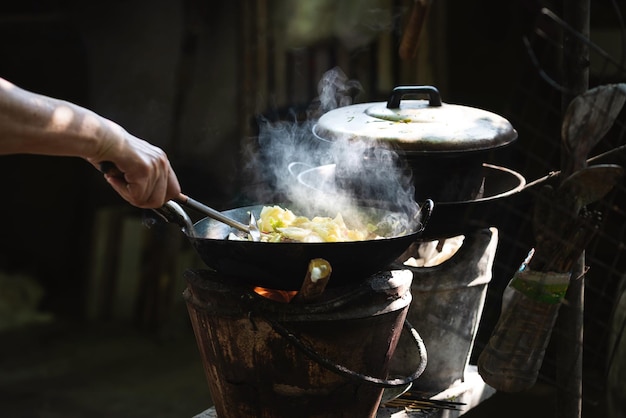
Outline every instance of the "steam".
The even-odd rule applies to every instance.
[[[411,171],[401,156],[387,144],[352,138],[318,138],[313,133],[313,128],[321,115],[336,108],[351,105],[362,89],[358,82],[348,79],[342,71],[336,68],[325,73],[318,85],[319,96],[307,110],[304,120],[297,120],[295,113],[292,120],[261,120],[257,149],[248,153],[246,171],[259,181],[264,178],[265,187],[255,187],[253,198],[262,204],[281,203],[306,214],[333,216],[340,212],[347,223],[362,213],[362,206],[378,207],[402,214],[404,219],[388,219],[388,224],[404,228],[413,224],[419,214],[419,206],[414,200],[414,188]]]

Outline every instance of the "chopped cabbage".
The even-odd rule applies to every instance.
[[[296,216],[292,211],[276,206],[266,206],[262,208],[258,222],[259,229],[262,233],[262,241],[271,242],[278,242],[287,240],[305,242],[333,242],[356,241],[377,238],[373,233],[373,229],[370,224],[362,229],[350,229],[345,223],[341,214],[337,214],[334,218],[317,216],[312,219],[302,216]]]

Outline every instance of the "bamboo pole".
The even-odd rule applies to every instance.
[[[557,319],[555,337],[556,361],[557,403],[556,413],[557,418],[580,418],[582,413],[583,367],[584,303],[584,291],[585,287],[584,276],[585,255],[583,251],[572,272],[573,278],[565,297],[566,302]],[[576,96],[588,90],[589,71],[588,70],[589,52],[586,44],[566,31],[563,41],[563,72],[565,92],[562,98],[563,115],[569,104]],[[564,20],[578,33],[582,34],[585,38],[589,38],[590,0],[563,0]],[[586,160],[577,160],[561,145],[561,170],[564,178],[587,166]]]

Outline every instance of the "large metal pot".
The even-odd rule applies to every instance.
[[[405,214],[374,208],[361,208],[361,212],[374,222],[380,221],[386,218],[403,218],[408,222],[404,228],[382,239],[347,242],[306,243],[300,242],[280,242],[276,243],[232,240],[227,239],[228,235],[236,230],[223,223],[206,217],[193,224],[190,218],[182,208],[172,200],[163,207],[157,210],[166,220],[179,224],[200,257],[208,267],[239,282],[272,289],[289,290],[299,290],[306,274],[310,259],[323,258],[331,264],[332,274],[328,287],[334,287],[364,281],[373,274],[386,268],[410,246],[421,234],[432,210],[432,201],[426,201],[416,219],[407,219]],[[222,214],[247,225],[250,212],[258,219],[263,205],[255,205],[223,211]]]
[[[337,108],[322,115],[313,128],[314,135],[320,140],[331,144],[338,141],[364,141],[395,149],[409,165],[413,172],[416,201],[431,198],[435,203],[464,201],[476,198],[483,184],[483,165],[490,151],[508,145],[517,138],[517,132],[505,118],[485,110],[464,106],[443,103],[438,90],[431,86],[399,86],[393,90],[387,102],[364,103]],[[402,100],[406,95],[428,95],[428,100]],[[337,161],[338,170],[341,170],[341,161]]]
[[[480,197],[465,200],[437,202],[428,221],[427,228],[419,235],[418,240],[426,241],[450,237],[462,234],[468,231],[496,226],[505,214],[502,199],[510,198],[524,190],[527,181],[521,174],[507,168],[482,162],[481,167],[482,188]],[[314,194],[319,200],[332,201],[337,199],[346,189],[354,186],[353,181],[348,185],[338,172],[337,164],[329,164],[313,167],[300,162],[293,162],[289,168],[291,174],[300,186],[306,189],[309,195]],[[369,190],[359,186],[360,191],[365,191],[360,203],[379,207],[382,203],[375,200],[376,191],[385,185],[365,179],[362,184],[369,186]]]

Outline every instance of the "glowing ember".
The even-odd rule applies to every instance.
[[[289,303],[295,295],[299,292],[295,291],[279,290],[265,288],[257,286],[253,289],[255,293],[268,299],[275,301],[285,303]]]

